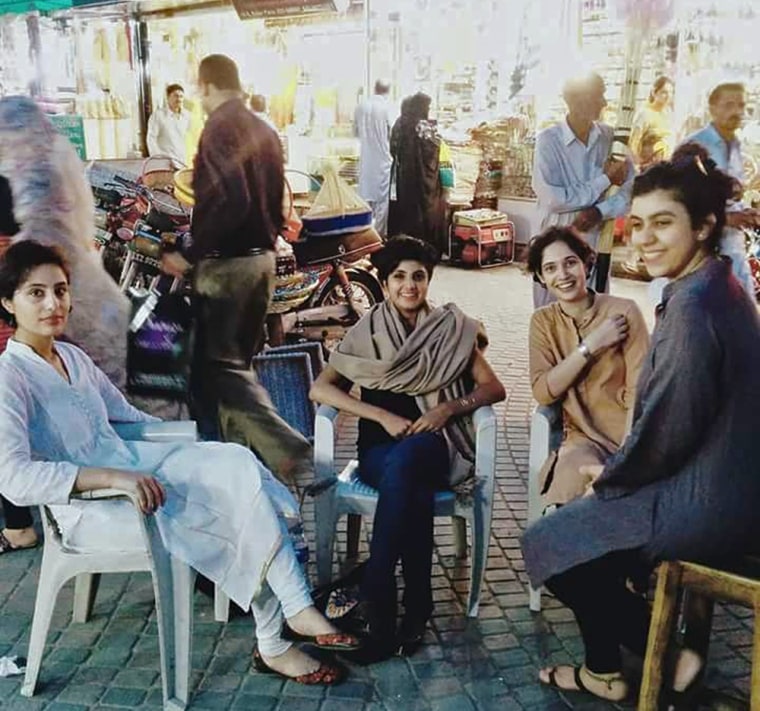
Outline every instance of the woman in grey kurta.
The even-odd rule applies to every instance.
[[[522,543],[527,572],[534,587],[545,583],[576,615],[586,648],[586,664],[580,669],[561,667],[542,670],[540,681],[567,689],[586,689],[604,698],[623,698],[628,687],[620,672],[620,645],[642,654],[646,644],[649,616],[646,602],[626,589],[624,580],[641,558],[650,564],[665,559],[688,559],[708,562],[749,551],[758,546],[760,526],[756,503],[760,500],[760,466],[757,455],[760,414],[756,401],[760,390],[760,327],[757,310],[715,250],[725,219],[725,202],[730,193],[730,182],[712,163],[689,160],[680,164],[660,163],[635,179],[631,218],[634,240],[652,276],[670,278],[657,311],[657,322],[639,379],[632,431],[619,451],[603,467],[589,495],[536,522],[526,531]],[[676,678],[676,686],[685,686],[697,675],[693,668],[687,679]]]
[[[252,608],[256,626],[260,667],[263,658],[280,672],[303,683],[334,683],[343,675],[337,666],[321,665],[280,638],[283,614],[297,633],[314,636],[316,645],[331,648],[357,645],[354,639],[341,634],[314,608],[307,585],[279,514],[297,515],[297,505],[289,491],[273,477],[248,449],[234,444],[133,442],[120,439],[111,422],[143,422],[157,419],[134,408],[87,355],[76,346],[54,340],[65,327],[71,304],[65,263],[55,250],[30,240],[11,245],[0,261],[0,318],[15,322],[16,331],[0,358],[0,490],[17,505],[49,504],[67,545],[82,549],[97,541],[98,548],[141,546],[138,521],[131,505],[119,501],[70,502],[71,493],[102,488],[135,492],[145,513],[154,513],[163,542],[171,553],[219,585],[228,596],[244,609]]]

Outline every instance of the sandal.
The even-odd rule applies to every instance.
[[[2,554],[25,550],[33,549],[38,547],[40,543],[38,539],[33,544],[24,546],[14,546],[2,531],[0,531],[0,555]]]
[[[585,669],[586,673],[590,675],[597,680],[602,681],[606,684],[609,691],[612,691],[612,684],[617,681],[625,682],[624,676],[620,673],[610,675],[606,674],[595,674],[584,667],[572,667],[575,688],[561,685],[557,680],[556,675],[559,667],[555,666],[548,669],[548,681],[544,681],[539,675],[539,681],[543,684],[561,691],[570,692],[582,692],[604,700],[615,703],[623,700],[628,695],[627,684],[626,687],[626,693],[620,698],[611,698],[600,695],[589,689],[583,681],[581,675],[581,669]]]
[[[344,668],[339,666],[320,662],[320,666],[315,671],[297,676],[293,677],[278,671],[266,664],[257,648],[253,654],[253,667],[260,673],[276,675],[287,680],[306,685],[336,685],[340,683],[345,679],[346,673]]]
[[[284,624],[282,634],[283,638],[292,641],[303,642],[311,644],[321,649],[331,651],[353,651],[361,648],[362,643],[356,636],[342,632],[331,633],[318,635],[307,635],[299,633],[292,629],[289,625]]]

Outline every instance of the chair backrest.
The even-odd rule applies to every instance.
[[[321,373],[325,366],[324,353],[324,348],[321,342],[311,341],[303,341],[305,342],[267,348],[261,355],[268,355],[294,353],[305,353],[309,356],[311,365],[313,378],[316,379]]]
[[[252,364],[263,387],[267,390],[278,413],[288,424],[309,439],[313,439],[314,433],[315,404],[309,399],[309,392],[314,380],[311,363],[310,355],[304,352],[282,353],[274,353],[268,352],[253,357]]]

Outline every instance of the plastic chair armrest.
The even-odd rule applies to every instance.
[[[182,441],[191,442],[198,441],[196,421],[188,420],[182,421],[141,422],[133,423],[111,423],[119,436],[124,440],[158,442],[178,442]]]
[[[315,422],[314,451],[315,474],[318,481],[336,476],[335,465],[335,421],[338,415],[338,409],[324,405],[320,405],[317,411]]]

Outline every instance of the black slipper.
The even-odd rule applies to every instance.
[[[556,665],[548,670],[548,681],[543,681],[539,675],[539,681],[545,685],[556,689],[560,691],[578,693],[585,693],[611,703],[619,703],[620,700],[610,699],[595,693],[586,686],[581,677],[581,667],[572,667],[574,680],[576,688],[562,686],[557,682],[556,675],[558,668]],[[618,679],[612,679],[607,682],[609,689],[612,682]],[[619,680],[624,681],[622,675]]]

